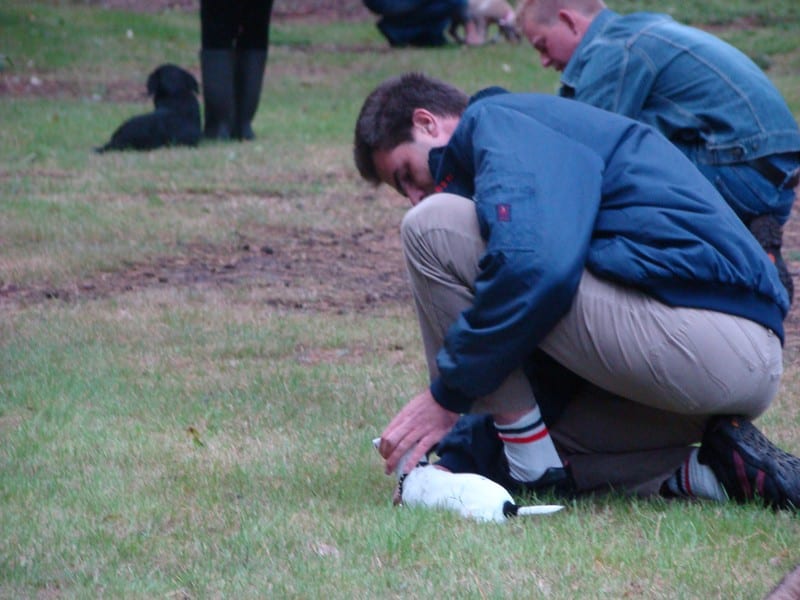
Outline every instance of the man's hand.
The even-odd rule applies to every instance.
[[[378,449],[382,457],[386,460],[385,469],[387,475],[395,472],[401,460],[407,452],[411,451],[403,467],[404,472],[410,471],[433,446],[437,444],[452,427],[458,419],[459,415],[440,406],[434,399],[429,390],[426,390],[407,403],[405,407],[395,416],[383,432]]]

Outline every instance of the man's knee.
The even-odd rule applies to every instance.
[[[431,231],[440,230],[468,231],[472,232],[477,230],[477,220],[474,203],[470,199],[453,194],[443,193],[437,193],[429,196],[409,210],[404,217],[401,224],[401,236],[405,248]]]
[[[427,197],[409,210],[403,218],[401,230],[409,228],[419,230],[449,226],[461,219],[475,219],[475,205],[470,199],[450,193],[436,193]]]
[[[477,264],[485,249],[485,242],[481,236],[474,204],[471,200],[455,194],[432,194],[407,212],[401,226],[401,237],[405,256],[414,269],[430,274],[430,269],[436,271],[445,270],[458,280],[464,282],[472,282],[477,274]]]

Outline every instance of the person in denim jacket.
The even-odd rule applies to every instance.
[[[601,0],[524,0],[518,7],[518,22],[526,38],[539,53],[542,66],[562,71],[560,94],[652,125],[677,146],[715,186],[769,254],[792,301],[794,285],[781,255],[782,225],[788,220],[800,174],[800,129],[780,93],[755,63],[735,48],[709,33],[678,23],[667,15],[643,12],[621,15],[609,10]]]

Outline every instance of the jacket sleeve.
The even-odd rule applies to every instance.
[[[622,42],[603,44],[593,50],[574,88],[574,99],[634,119],[639,120],[645,104],[654,84],[657,73],[657,67],[644,52],[635,46],[629,47]]]
[[[474,175],[476,210],[488,248],[479,265],[472,307],[461,314],[448,333],[437,357],[440,376],[431,383],[431,392],[439,404],[455,412],[467,412],[475,399],[493,392],[513,370],[519,367],[569,308],[582,275],[600,199],[603,161],[586,147],[541,124],[536,118],[509,108],[491,104],[466,112],[447,149],[453,162]]]

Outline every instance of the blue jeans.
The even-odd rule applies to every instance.
[[[779,188],[751,166],[745,163],[738,163],[727,165],[710,165],[695,162],[696,166],[707,179],[712,182],[727,202],[746,225],[758,215],[771,215],[782,225],[788,220],[795,197],[795,190],[791,188],[785,189]],[[794,170],[800,166],[800,160],[783,154],[769,158],[773,165],[785,173],[788,178]]]
[[[371,11],[382,16],[395,17],[423,13],[430,9],[432,5],[441,5],[441,2],[433,2],[430,0],[364,0],[365,6]],[[443,4],[452,4],[452,2],[446,2]]]
[[[466,10],[466,0],[364,0],[364,4],[370,11],[382,16],[377,25],[381,32],[393,46],[440,46],[446,43],[444,32],[450,23],[452,17]]]

